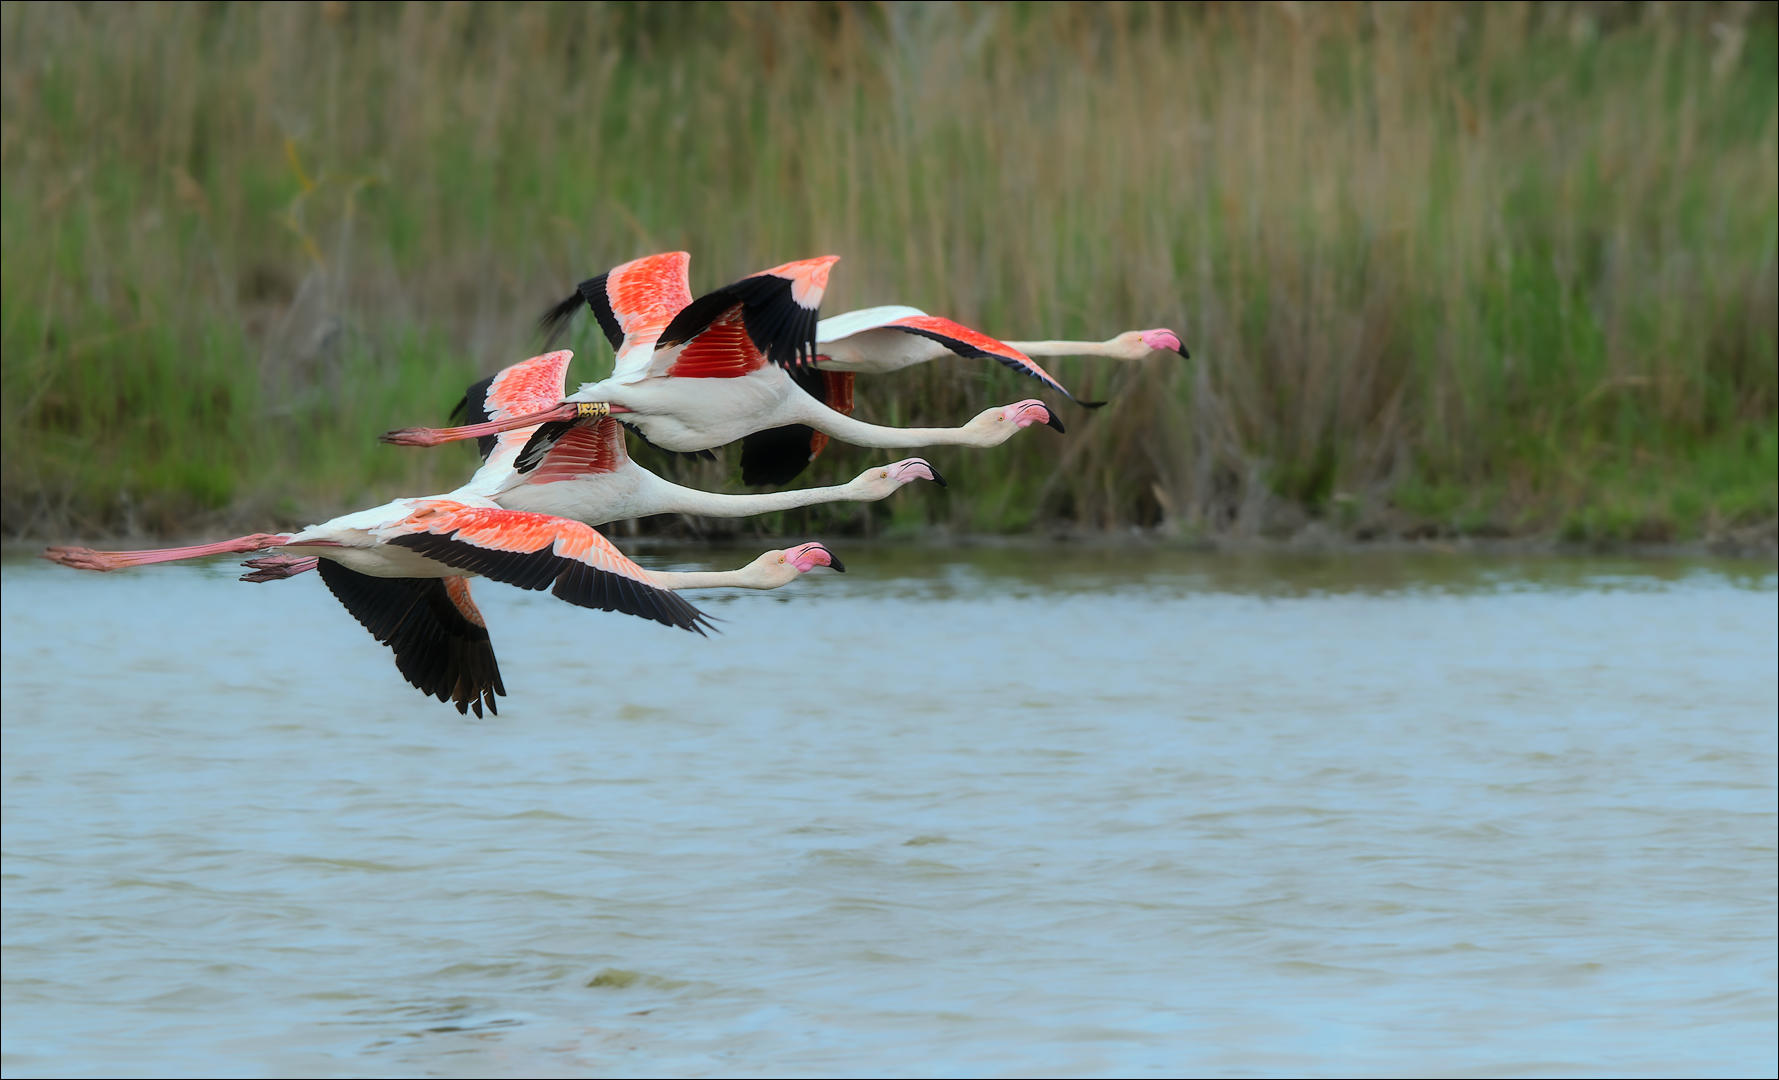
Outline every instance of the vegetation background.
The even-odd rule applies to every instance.
[[[468,381],[537,351],[536,315],[580,278],[647,251],[690,249],[695,292],[793,257],[840,253],[825,310],[907,302],[1008,338],[1085,337],[1160,325],[1181,331],[1194,359],[1057,361],[1063,381],[1113,404],[1092,415],[1064,406],[1068,436],[1033,429],[995,452],[934,451],[953,487],[736,523],[654,519],[643,530],[844,531],[1158,528],[1185,537],[1543,535],[1591,541],[1772,538],[1779,484],[1776,396],[1779,44],[1773,3],[1184,4],[1110,3],[367,4],[4,4],[0,298],[5,534],[40,537],[292,524],[390,496],[444,490],[468,475],[474,444],[424,452],[378,445],[380,430],[441,421]],[[861,415],[879,422],[949,424],[1037,389],[998,368],[959,360],[861,382]],[[736,449],[712,464],[638,457],[700,487],[738,486]],[[805,480],[839,481],[884,455],[832,445]],[[574,374],[600,376],[611,353],[584,318]]]

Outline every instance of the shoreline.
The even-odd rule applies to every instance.
[[[857,535],[815,536],[861,549],[992,550],[1019,551],[1116,549],[1232,556],[1307,556],[1465,555],[1490,557],[1680,559],[1728,559],[1768,562],[1779,571],[1779,529],[1771,522],[1726,536],[1682,542],[1574,542],[1546,536],[1477,538],[1465,537],[1352,539],[1327,531],[1305,530],[1290,538],[1170,535],[1164,527],[1115,531],[1036,530],[1019,534],[954,533],[949,530],[887,531],[871,536]],[[799,538],[759,536],[737,533],[716,537],[674,536],[655,534],[607,536],[616,547],[629,554],[699,549],[721,551],[767,547]],[[38,541],[18,539],[0,540],[0,560],[8,562],[34,557],[47,546],[58,544],[127,550],[123,545],[172,546],[215,539],[210,533],[197,533],[168,538],[152,535],[92,537]]]

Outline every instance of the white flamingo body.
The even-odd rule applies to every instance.
[[[1028,399],[982,413],[960,428],[895,429],[862,423],[814,398],[784,369],[816,365],[815,316],[835,256],[803,260],[757,274],[693,300],[685,281],[689,255],[679,252],[636,259],[579,285],[576,292],[545,315],[545,326],[561,326],[584,301],[595,311],[619,355],[612,377],[583,385],[555,408],[451,429],[408,429],[383,436],[387,442],[420,446],[511,431],[519,427],[573,418],[579,405],[605,405],[657,447],[686,454],[710,449],[765,431],[799,425],[858,446],[904,449],[938,445],[995,446],[1036,421],[1061,429],[1060,422],[1041,400]],[[1067,391],[1027,357],[973,330],[916,312],[887,333],[923,341],[936,338],[941,350],[994,358],[1023,370],[1063,393]],[[898,366],[929,356],[923,344],[896,360]]]
[[[745,375],[732,378],[697,378],[651,377],[628,383],[612,379],[585,384],[564,400],[572,402],[609,402],[630,411],[622,418],[657,447],[686,454],[721,446],[763,429],[797,422],[796,396],[808,398],[780,366],[765,365]]]
[[[760,494],[733,495],[705,492],[675,484],[634,463],[626,451],[623,429],[617,420],[606,418],[578,422],[551,434],[551,439],[521,471],[518,460],[538,427],[518,428],[497,436],[487,460],[466,485],[446,497],[566,518],[591,525],[670,512],[710,517],[739,517],[835,501],[876,501],[919,478],[944,483],[929,463],[915,458],[869,469],[847,484]],[[514,364],[465,396],[477,396],[475,412],[499,418],[524,415],[548,408],[562,399],[561,383],[573,353],[563,349]],[[739,379],[651,379],[633,385],[642,389],[628,399],[641,405],[654,392],[673,393],[676,383],[700,392],[704,384],[746,382],[765,372],[784,380],[782,369],[768,367]],[[634,387],[609,380],[595,385],[619,395]],[[732,399],[716,393],[719,416]],[[625,414],[627,420],[643,414],[638,411]]]

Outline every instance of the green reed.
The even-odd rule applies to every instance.
[[[1057,361],[1064,383],[1112,403],[1093,415],[1064,404],[1067,437],[1034,429],[994,452],[934,451],[953,488],[737,523],[654,523],[648,526],[781,531],[1163,527],[1185,535],[1285,534],[1315,522],[1347,535],[1551,534],[1594,540],[1719,534],[1775,518],[1779,63],[1773,5],[1478,5],[888,4],[44,5],[4,4],[0,339],[3,348],[4,530],[37,535],[298,520],[379,497],[451,488],[474,464],[467,449],[398,450],[374,442],[386,428],[439,421],[471,379],[538,350],[532,319],[579,278],[650,250],[690,249],[695,291],[796,256],[841,253],[824,309],[907,302],[1008,338],[1086,337],[1157,325],[1180,330],[1195,359]],[[883,423],[953,425],[1036,384],[961,360],[860,382],[860,415]],[[637,452],[646,463],[704,487],[736,483],[736,453],[694,463]],[[886,455],[833,445],[806,478],[836,483]],[[611,354],[591,326],[577,326],[575,376],[597,378]]]

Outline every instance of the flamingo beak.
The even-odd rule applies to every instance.
[[[943,488],[948,486],[945,480],[935,467],[923,459],[912,459],[905,468],[906,472],[912,474],[914,479],[928,479]]]
[[[818,566],[829,566],[841,573],[845,572],[844,565],[833,553],[817,542],[803,546],[795,552],[795,556],[792,560],[793,564],[800,573],[806,573]]]
[[[1143,343],[1152,350],[1163,350],[1176,352],[1186,359],[1190,359],[1190,355],[1178,336],[1173,331],[1166,329],[1156,329],[1143,332],[1142,337]]]
[[[1047,408],[1045,409],[1046,417],[1045,423],[1059,433],[1066,433],[1064,426],[1056,412]]]

